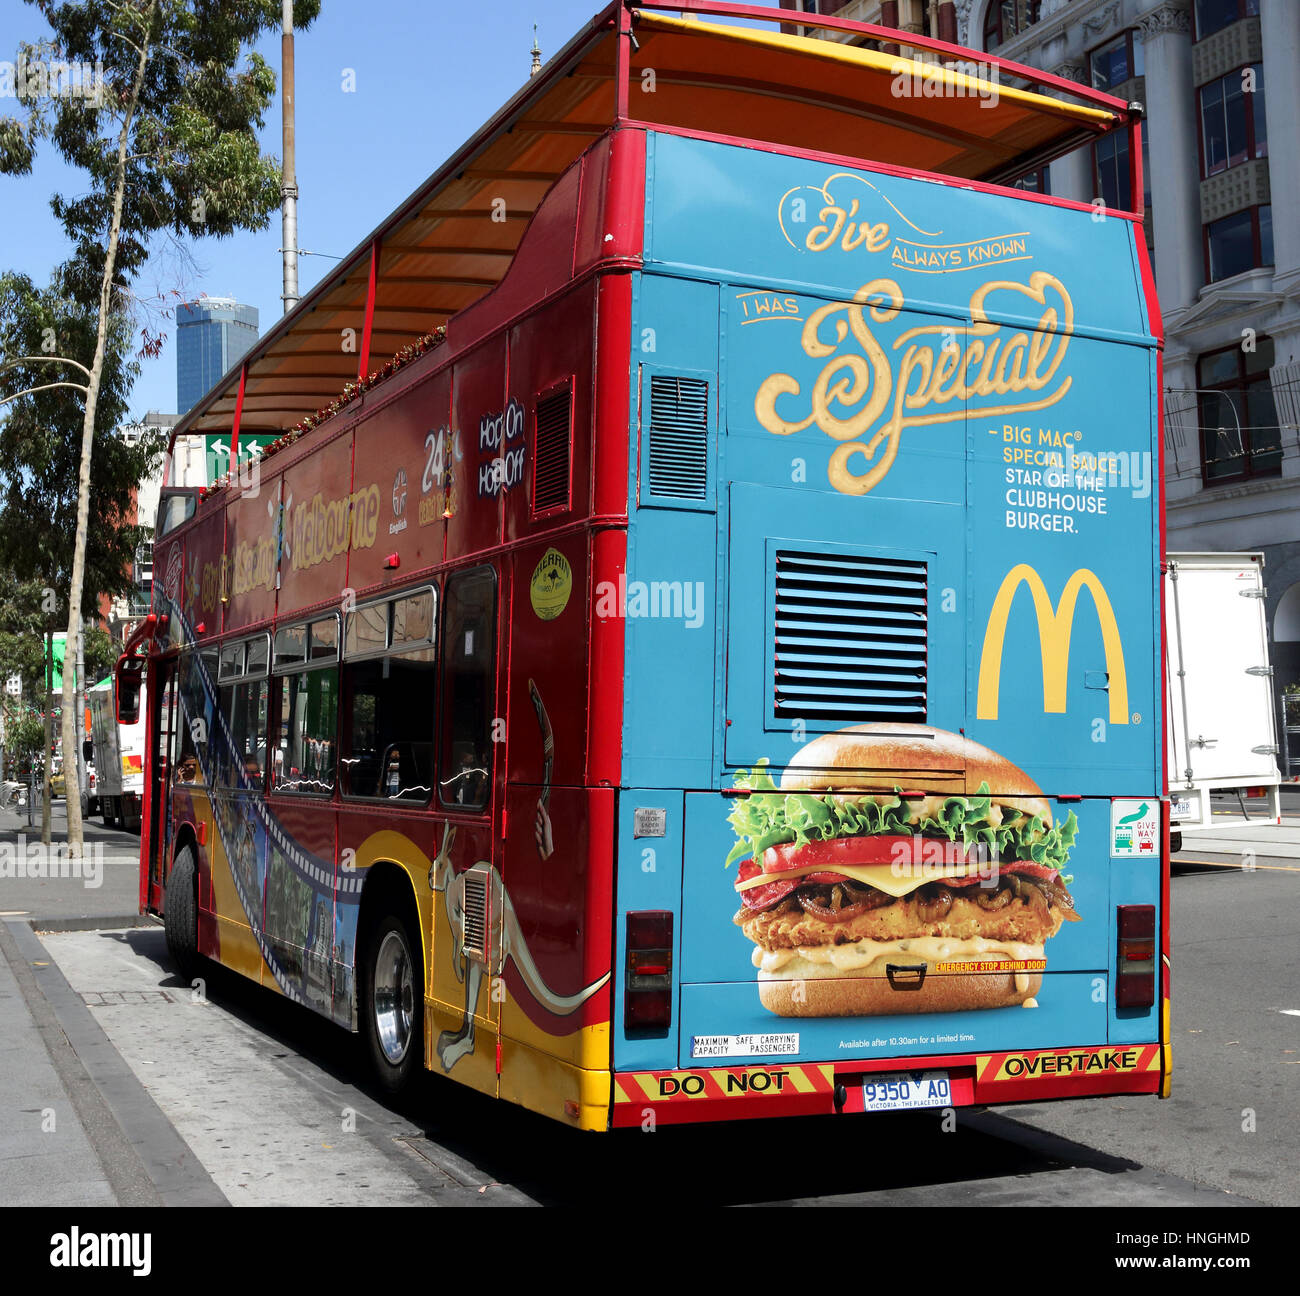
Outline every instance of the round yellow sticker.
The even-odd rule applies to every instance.
[[[565,610],[571,594],[573,581],[571,567],[564,555],[554,548],[548,548],[534,570],[530,582],[530,598],[533,609],[539,618],[549,621],[555,619]]]

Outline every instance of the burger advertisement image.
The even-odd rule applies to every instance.
[[[1037,1007],[1048,962],[1046,946],[1066,925],[1083,921],[1071,892],[1070,855],[1079,833],[1073,810],[1060,819],[1031,779],[1007,759],[961,735],[930,727],[877,722],[822,735],[799,750],[776,782],[763,764],[736,774],[729,820],[735,839],[725,865],[734,870],[735,924],[751,943],[759,1001],[768,1012],[786,1018],[869,1017]],[[972,791],[954,792],[955,771]]]

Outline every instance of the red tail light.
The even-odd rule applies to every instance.
[[[629,1031],[667,1031],[672,1019],[672,978],[673,914],[669,911],[640,911],[627,914],[626,945],[625,1028]]]
[[[1117,907],[1118,946],[1115,1003],[1118,1008],[1147,1008],[1155,1004],[1156,951],[1155,907],[1151,905],[1129,905]]]

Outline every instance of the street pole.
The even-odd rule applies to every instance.
[[[76,796],[80,799],[82,789],[86,786],[84,762],[84,617],[78,627],[76,650],[75,702],[76,712],[76,750],[75,754]],[[67,761],[65,753],[65,804],[69,794],[67,776]]]
[[[293,0],[282,0],[282,120],[283,142],[282,210],[283,280],[283,308],[286,315],[299,302],[298,273],[297,187],[296,182],[295,143]]]
[[[50,846],[52,838],[50,782],[52,770],[53,719],[52,710],[53,686],[53,628],[47,621],[45,637],[45,687],[42,765],[42,843]],[[66,649],[65,645],[65,668],[66,664]]]

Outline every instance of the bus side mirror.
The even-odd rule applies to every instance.
[[[93,760],[93,741],[87,738],[82,745],[82,751],[83,759],[88,761]]]
[[[116,719],[118,724],[133,725],[139,722],[140,678],[128,678],[123,671],[119,676],[116,691]]]

